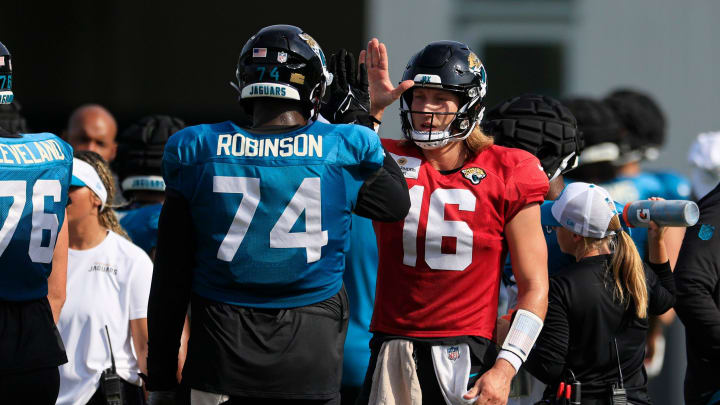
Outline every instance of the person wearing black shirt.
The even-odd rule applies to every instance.
[[[675,275],[678,292],[676,310],[686,329],[687,365],[684,392],[686,405],[708,405],[720,403],[720,240],[715,232],[720,223],[720,187],[716,187],[699,201],[700,217],[696,225],[687,229],[678,260]]]
[[[628,400],[635,404],[651,404],[647,391],[647,378],[643,365],[648,316],[662,314],[673,306],[675,288],[663,239],[665,229],[652,224],[648,239],[654,246],[650,255],[650,266],[644,266],[629,235],[622,230],[618,214],[608,193],[599,186],[580,182],[568,185],[558,200],[544,204],[542,208],[543,222],[554,219],[558,242],[562,251],[574,255],[578,261],[552,277],[550,281],[548,312],[545,325],[525,366],[530,373],[548,385],[543,403],[554,403],[561,382],[580,381],[582,391],[581,404],[612,404],[611,391],[613,385],[626,388]]]

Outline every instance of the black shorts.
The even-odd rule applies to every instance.
[[[472,387],[480,376],[494,365],[498,352],[498,348],[496,344],[485,338],[474,336],[464,336],[441,338],[416,338],[397,336],[391,336],[375,333],[370,342],[371,356],[362,389],[355,404],[362,405],[368,404],[372,387],[372,380],[380,350],[385,341],[396,339],[405,339],[413,342],[413,356],[419,384],[422,394],[423,404],[446,404],[436,376],[432,355],[432,346],[439,345],[454,345],[462,343],[468,344],[471,355],[471,363],[470,376],[467,387],[468,389]]]
[[[23,404],[46,405],[55,405],[57,400],[60,384],[60,377],[58,367],[48,367],[36,369],[30,371],[18,372],[0,376],[0,403],[5,404]]]
[[[54,323],[52,312],[47,297],[38,300],[17,302],[13,301],[0,301],[0,376],[42,368],[56,367],[67,362],[64,346],[59,333]]]
[[[187,381],[190,387],[202,391],[235,396],[264,398],[329,400],[339,396],[342,373],[343,347],[346,335],[349,312],[348,300],[344,286],[336,295],[322,302],[308,306],[288,309],[267,309],[242,307],[210,301],[195,295],[191,299],[192,312],[190,337],[186,362],[183,371],[183,381]]]

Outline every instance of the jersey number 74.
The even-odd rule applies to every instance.
[[[328,231],[321,229],[321,185],[319,177],[304,179],[270,232],[270,248],[306,248],[307,264],[320,260],[322,247],[328,244]],[[213,176],[213,192],[220,193],[238,193],[243,195],[232,222],[218,250],[217,259],[228,262],[232,261],[246,234],[260,201],[260,179],[248,177]],[[306,232],[289,232],[303,211],[305,211]]]

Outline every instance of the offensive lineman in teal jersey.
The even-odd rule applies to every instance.
[[[68,235],[64,220],[72,169],[73,152],[70,146],[55,135],[47,133],[34,134],[12,133],[0,127],[0,398],[3,403],[22,403],[55,404],[59,388],[58,366],[67,362],[65,350],[55,325],[65,299]],[[12,68],[9,51],[0,42],[0,104],[12,103]]]
[[[331,405],[339,402],[343,342],[347,326],[348,301],[342,283],[352,212],[379,221],[403,220],[410,206],[404,177],[392,158],[387,157],[376,133],[363,126],[326,124],[316,121],[320,100],[332,77],[327,70],[324,54],[313,38],[297,27],[280,25],[263,28],[246,43],[239,58],[237,75],[241,106],[252,121],[238,124],[232,121],[186,128],[169,138],[162,163],[167,197],[160,216],[157,255],[149,306],[150,349],[148,359],[151,404],[171,399],[174,387],[179,337],[188,300],[192,310],[190,343],[182,379],[192,388],[192,400],[218,404],[230,399],[249,402],[269,398]]]

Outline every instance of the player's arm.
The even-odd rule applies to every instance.
[[[399,98],[405,90],[411,88],[415,83],[411,80],[407,80],[400,83],[397,87],[393,86],[389,76],[389,70],[387,51],[385,44],[379,42],[377,38],[373,38],[368,44],[366,50],[361,51],[359,60],[366,65],[367,70],[370,94],[370,113],[377,121],[381,121],[384,113],[385,109]]]
[[[548,289],[547,248],[540,223],[540,207],[538,203],[531,203],[521,209],[505,226],[505,234],[512,260],[512,266],[518,289],[518,307],[508,334],[503,344],[502,349],[493,367],[485,373],[465,396],[469,399],[478,395],[481,404],[488,400],[504,404],[509,395],[510,383],[519,368],[526,359],[541,330],[548,306]]]
[[[365,181],[360,188],[354,212],[358,215],[375,220],[385,222],[393,222],[403,220],[410,209],[410,202],[407,185],[403,173],[389,153],[385,152],[383,166],[370,175]]]
[[[148,368],[148,390],[153,391],[169,391],[174,389],[177,384],[176,375],[181,335],[190,297],[195,248],[190,208],[188,203],[180,193],[168,187],[166,191],[166,199],[159,218],[157,252],[153,273],[148,308],[148,329],[149,335],[147,364]]]
[[[67,219],[63,224],[57,237],[52,262],[52,270],[48,280],[48,293],[47,297],[50,305],[55,323],[57,323],[66,298],[66,285],[67,275],[68,253],[68,247],[69,239],[68,234]],[[64,217],[67,218],[67,213]]]

